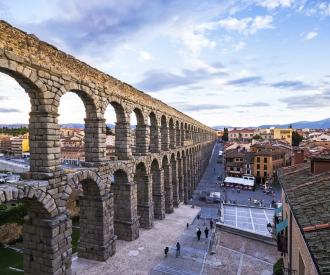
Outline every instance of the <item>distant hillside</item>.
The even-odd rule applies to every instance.
[[[291,124],[294,129],[310,128],[311,129],[323,129],[330,128],[330,118],[328,118],[323,120],[317,121],[303,121],[295,122],[287,124],[275,124],[263,125],[252,127],[242,127],[236,126],[237,129],[247,128],[252,129],[259,127],[257,128],[268,128],[274,126],[272,127],[284,128],[288,128],[290,124]],[[216,129],[220,129],[227,128],[231,129],[235,127],[233,126],[214,126],[210,128]]]

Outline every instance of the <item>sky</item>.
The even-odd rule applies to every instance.
[[[306,120],[315,121],[330,117],[330,1],[282,0],[226,0],[222,1],[138,0],[96,0],[92,1],[82,0],[51,1],[41,0],[0,0],[0,18],[21,29],[28,32],[106,73],[143,91],[209,126],[223,125],[245,127],[266,124],[283,124]],[[29,97],[16,82],[7,75],[0,74],[0,123],[28,123]],[[82,102],[74,93],[67,93],[61,99],[59,123],[82,123],[85,116]],[[109,106],[105,115],[108,124],[116,121],[113,109]],[[131,123],[136,124],[133,114]]]

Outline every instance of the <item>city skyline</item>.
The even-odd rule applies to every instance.
[[[254,1],[196,1],[180,3],[155,1],[151,6],[149,1],[144,3],[99,1],[92,4],[85,1],[68,1],[64,3],[40,1],[31,1],[27,4],[23,1],[0,1],[0,17],[14,26],[25,30],[50,43],[83,61],[143,91],[201,122],[210,126],[229,125],[251,126],[265,124],[282,124],[305,120],[312,121],[329,118],[328,100],[330,75],[326,70],[329,37],[328,32],[330,5],[323,1],[256,0]],[[28,123],[29,99],[20,86],[10,77],[0,74],[0,123]],[[75,94],[67,93],[61,101],[59,123],[83,123],[84,113],[83,103]],[[105,118],[110,125],[116,121],[111,105],[107,110]],[[132,124],[136,123],[132,117]]]

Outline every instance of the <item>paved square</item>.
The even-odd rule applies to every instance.
[[[224,206],[224,218],[225,224],[236,227],[242,229],[251,231],[256,233],[261,234],[268,236],[271,236],[266,227],[269,222],[272,223],[273,216],[274,214],[274,210],[255,208],[244,207],[230,206]]]

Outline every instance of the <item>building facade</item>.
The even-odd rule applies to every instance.
[[[292,130],[291,128],[285,129],[274,128],[274,139],[285,140],[292,146]]]

